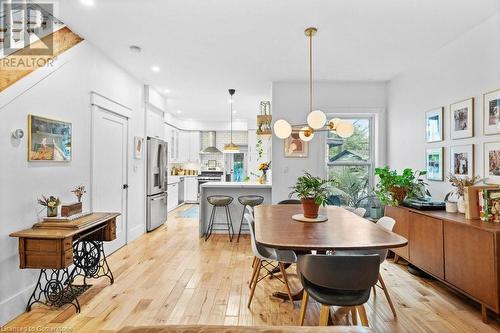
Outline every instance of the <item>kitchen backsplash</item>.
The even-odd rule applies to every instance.
[[[222,152],[224,148],[224,145],[230,143],[231,140],[229,131],[216,131],[216,147]],[[201,165],[202,169],[205,167],[209,160],[216,160],[218,164],[218,167],[222,167],[223,159],[223,154],[201,154]],[[248,131],[233,131],[233,143],[240,145],[248,145]],[[208,132],[201,132],[201,142],[202,150],[208,146]]]

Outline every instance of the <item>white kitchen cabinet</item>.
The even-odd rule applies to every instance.
[[[177,161],[180,162],[188,162],[189,160],[190,138],[190,132],[181,130],[177,132],[179,136],[178,143],[178,150]]]
[[[171,184],[167,185],[167,192],[168,196],[167,205],[167,209],[169,212],[174,209],[178,206],[178,205],[179,183],[173,183],[175,184]]]
[[[185,202],[192,203],[193,203],[197,202],[198,198],[198,182],[197,177],[186,177],[185,180],[185,193],[184,191],[185,198]]]
[[[188,162],[195,163],[199,164],[200,162],[201,139],[200,132],[198,131],[193,131],[189,132],[189,153]]]

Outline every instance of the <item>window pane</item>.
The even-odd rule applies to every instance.
[[[328,171],[330,179],[334,179],[336,190],[334,190],[333,194],[339,196],[342,205],[354,206],[362,198],[368,195],[370,188],[370,166],[329,166]]]
[[[348,138],[342,138],[332,132],[328,132],[328,158],[329,162],[356,161],[369,161],[371,156],[370,151],[371,144],[370,143],[370,120],[365,118],[366,119],[344,119],[342,120],[352,122],[354,127],[354,132],[352,136]]]

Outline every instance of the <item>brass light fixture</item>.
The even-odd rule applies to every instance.
[[[353,133],[354,129],[352,123],[335,118],[327,122],[327,118],[324,112],[320,110],[313,110],[313,72],[312,49],[312,44],[313,36],[317,33],[317,29],[313,27],[310,27],[305,30],[305,34],[309,39],[309,111],[307,117],[307,124],[302,124],[292,125],[287,121],[283,119],[280,119],[276,121],[273,127],[275,135],[281,139],[287,139],[292,133],[298,133],[301,140],[304,141],[310,141],[314,136],[314,132],[331,131],[343,138],[350,137]]]
[[[230,101],[229,99],[230,107],[230,121],[231,119],[230,126],[230,143],[225,145],[224,148],[224,153],[238,153],[239,151],[239,147],[235,144],[234,144],[232,140],[233,136],[232,137],[233,131],[233,96],[235,93],[235,89],[229,89],[228,91],[230,95]]]

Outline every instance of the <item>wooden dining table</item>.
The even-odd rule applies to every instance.
[[[303,213],[301,205],[261,205],[255,207],[254,219],[255,223],[255,237],[257,242],[268,247],[279,249],[293,250],[299,253],[309,253],[314,250],[322,253],[329,250],[365,250],[388,249],[406,246],[408,242],[404,237],[380,227],[374,223],[338,206],[329,206],[320,208],[319,214],[327,217],[327,221],[321,222],[301,222],[294,220],[291,216]],[[273,296],[286,300],[289,296],[285,293],[275,292]],[[294,300],[300,300],[302,296],[302,290],[292,296]]]

